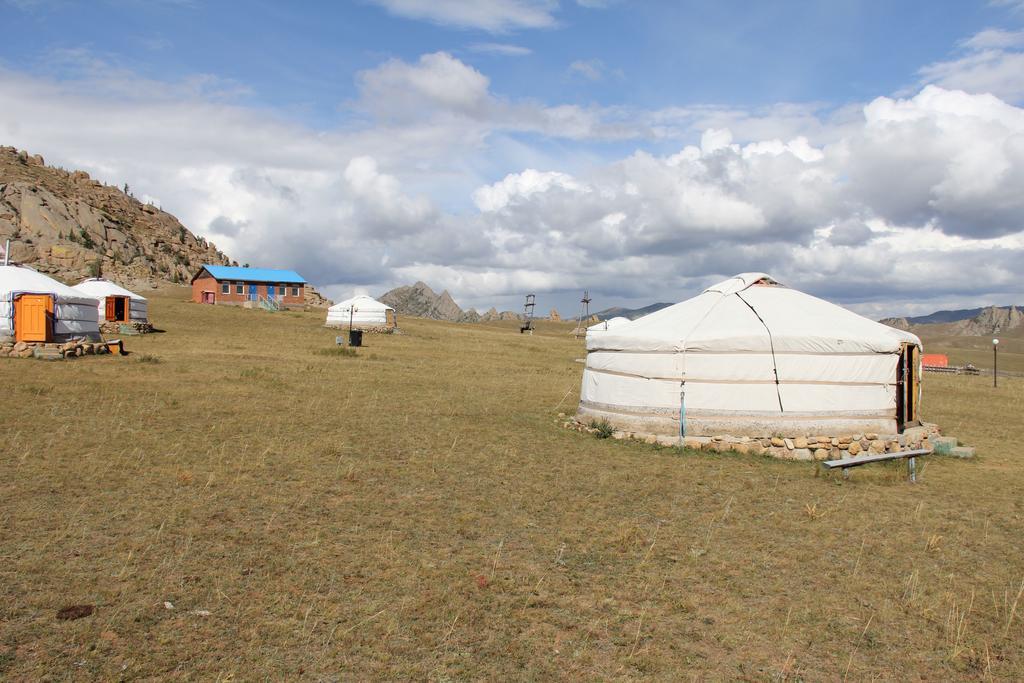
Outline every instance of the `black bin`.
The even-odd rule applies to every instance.
[[[355,329],[349,331],[349,346],[354,347],[361,347],[362,343],[363,331],[361,330],[353,330]]]

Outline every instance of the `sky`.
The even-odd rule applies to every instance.
[[[78,169],[156,203],[240,262],[297,270],[334,300],[422,280],[466,307],[520,309],[525,293],[537,294],[538,310],[577,314],[583,289],[591,291],[592,309],[683,300],[738,272],[758,271],[872,317],[924,314],[938,309],[1024,302],[1024,0],[783,1],[475,0],[366,0],[347,2],[224,2],[197,0],[0,0],[0,143],[43,155],[49,164]]]

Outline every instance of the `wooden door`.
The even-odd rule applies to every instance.
[[[52,324],[53,302],[49,295],[23,294],[15,300],[15,337],[17,341],[34,342],[49,342],[52,337]]]
[[[906,350],[907,353],[905,363],[907,370],[907,397],[906,402],[907,408],[906,413],[908,422],[919,423],[920,372],[921,368],[920,348],[915,345],[909,345]]]
[[[117,320],[116,307],[116,298],[112,296],[105,297],[105,321],[113,321]]]
[[[258,300],[257,288],[257,284],[248,284],[248,296],[249,300],[254,301]]]
[[[386,309],[385,314],[386,323],[386,327],[391,328],[396,326],[396,321],[395,314],[394,310],[390,309]]]

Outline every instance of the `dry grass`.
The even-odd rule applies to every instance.
[[[725,455],[696,454],[582,435],[557,428],[556,414],[576,403],[582,350],[561,325],[543,324],[533,337],[516,334],[511,324],[464,326],[406,320],[402,336],[371,336],[353,358],[331,354],[335,331],[322,328],[319,314],[250,311],[185,304],[179,290],[152,298],[154,321],[169,333],[128,340],[128,358],[90,357],[66,363],[14,360],[0,363],[5,389],[0,428],[0,679],[154,678],[627,679],[927,679],[1024,677],[1024,505],[1020,442],[1024,381],[1007,379],[994,392],[986,378],[926,377],[925,413],[980,450],[977,460],[925,459],[919,485],[908,485],[897,466],[861,468],[848,479],[819,475],[813,465]],[[58,620],[58,609],[94,605],[88,617]]]

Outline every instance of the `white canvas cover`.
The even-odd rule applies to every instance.
[[[100,278],[91,278],[71,287],[74,289],[98,300],[98,317],[101,322],[106,318],[106,297],[111,296],[129,298],[129,319],[133,322],[148,322],[148,302],[144,297],[122,287],[111,281]]]
[[[681,426],[689,433],[766,435],[775,433],[814,434],[870,432],[895,433],[896,369],[903,343],[921,346],[917,336],[877,323],[831,303],[781,285],[764,273],[743,273],[709,288],[699,295],[616,328],[587,336],[587,360],[582,383],[580,412],[639,430],[644,427],[654,433],[678,431]]]
[[[48,294],[54,298],[54,314],[53,333],[56,341],[73,337],[100,338],[97,311],[97,300],[28,267],[9,265],[0,267],[0,337],[14,337],[14,325],[15,299],[22,294]]]
[[[387,311],[391,311],[394,320],[394,308],[365,295],[358,295],[354,297],[338,303],[328,309],[326,320],[326,326],[335,327],[347,327],[351,321],[354,328],[383,327],[388,326]]]

